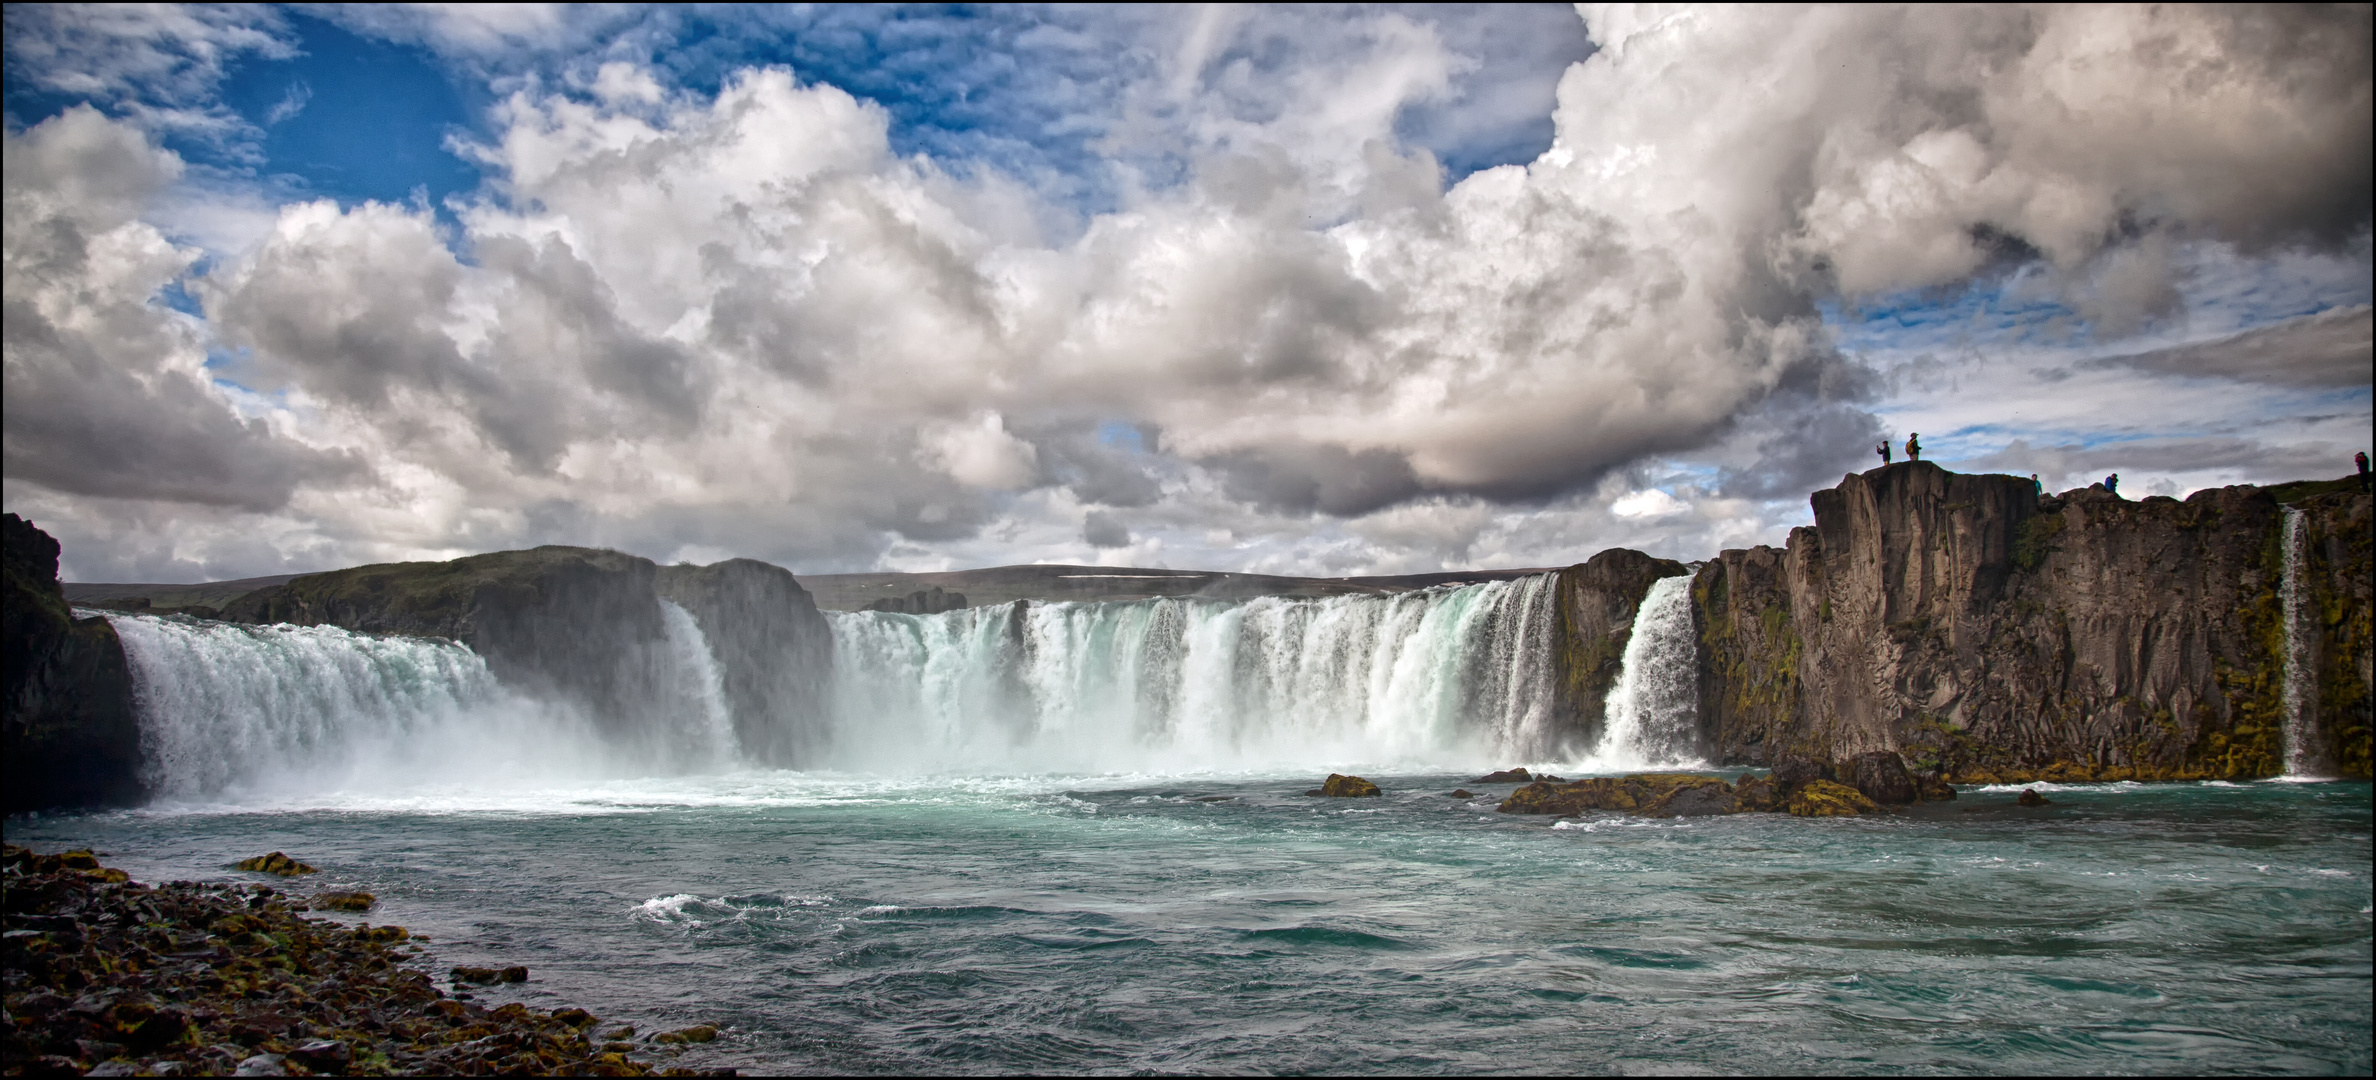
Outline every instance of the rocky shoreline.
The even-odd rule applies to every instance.
[[[151,887],[134,881],[87,850],[45,855],[7,844],[0,929],[5,929],[5,1075],[734,1075],[733,1069],[692,1069],[667,1063],[685,1044],[711,1041],[718,1030],[705,1025],[635,1039],[635,1030],[572,1007],[544,1013],[517,1003],[488,1007],[439,989],[422,965],[422,951],[403,927],[344,924],[303,914],[318,907],[349,911],[371,904],[365,894],[340,894],[321,904],[267,886],[180,881]],[[457,981],[520,981],[526,969],[487,971],[455,969]]]

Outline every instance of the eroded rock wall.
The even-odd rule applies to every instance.
[[[132,804],[146,794],[140,777],[141,751],[132,677],[119,639],[105,618],[74,619],[57,579],[59,546],[53,538],[15,514],[0,520],[0,569],[0,703],[0,779],[4,779],[5,811]]]
[[[1635,617],[1648,590],[1658,579],[1691,573],[1684,564],[1628,549],[1610,549],[1597,554],[1586,562],[1557,572],[1555,631],[1559,710],[1566,719],[1564,737],[1569,745],[1558,748],[1553,756],[1573,756],[1591,750],[1601,739],[1607,699],[1619,677]]]
[[[755,560],[736,559],[705,566],[660,567],[655,582],[660,595],[684,607],[695,618],[718,661],[737,734],[746,756],[778,768],[802,765],[824,731],[833,653],[831,629],[809,593],[783,568]]]
[[[2252,777],[2282,771],[2282,506],[2271,491],[2241,486],[2130,502],[2097,489],[2043,497],[2026,478],[1951,474],[1930,463],[1906,463],[1866,472],[1812,497],[1817,524],[1793,531],[1786,548],[1726,552],[1700,570],[1693,589],[1703,648],[1703,714],[1723,761],[1760,763],[1795,754],[1836,761],[1874,750],[1898,750],[1917,766],[1959,779]],[[2318,555],[2306,569],[2321,596],[2323,737],[2337,767],[2367,775],[2367,495],[2339,492],[2304,501]]]

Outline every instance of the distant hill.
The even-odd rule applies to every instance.
[[[180,610],[196,608],[221,609],[232,601],[257,589],[284,584],[302,575],[287,574],[195,584],[91,583],[62,583],[65,599],[74,606],[122,610]]]
[[[870,573],[798,576],[822,610],[856,611],[873,601],[899,598],[934,587],[964,595],[969,606],[990,606],[1021,599],[1040,601],[1125,601],[1167,596],[1196,596],[1231,599],[1265,596],[1311,597],[1402,592],[1442,585],[1502,580],[1548,572],[1544,569],[1508,569],[1387,576],[1318,578],[1141,568],[1058,565],[1023,565],[937,573]],[[68,602],[77,606],[123,610],[200,610],[192,613],[212,614],[255,589],[281,585],[303,575],[291,574],[195,584],[117,583],[67,583],[62,586]]]
[[[820,609],[854,611],[873,601],[897,598],[934,587],[964,595],[969,606],[990,606],[1021,599],[1040,601],[1126,601],[1171,596],[1237,599],[1264,596],[1307,597],[1403,592],[1445,584],[1463,584],[1516,578],[1546,572],[1542,569],[1514,569],[1368,577],[1318,578],[1141,568],[1064,565],[1024,565],[935,573],[873,573],[799,576],[799,582],[813,594]]]

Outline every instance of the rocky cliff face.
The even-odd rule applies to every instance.
[[[140,740],[131,674],[118,638],[105,618],[74,619],[57,580],[59,546],[53,538],[11,513],[0,522],[0,666],[0,749],[6,811],[130,804],[142,799]]]
[[[685,608],[695,618],[721,668],[726,695],[743,751],[752,759],[782,768],[803,765],[828,704],[833,650],[831,630],[809,593],[783,568],[755,560],[737,559],[706,566],[661,567],[654,581],[659,595]]]
[[[1919,461],[1875,469],[1813,496],[1816,525],[1794,530],[1785,549],[1730,550],[1700,569],[1692,587],[1702,643],[1702,717],[1722,761],[1762,763],[1797,754],[1831,761],[1887,749],[1960,780],[2254,777],[2282,772],[2284,722],[2283,509],[2271,490],[2235,487],[2133,502],[2096,490],[2044,498],[2022,477],[1954,474]],[[2319,598],[2321,749],[2339,768],[2367,775],[2368,500],[2364,492],[2338,492],[2303,501],[2312,556],[2301,569]]]
[[[1683,563],[1655,558],[1631,549],[1612,549],[1598,553],[1587,562],[1558,571],[1554,628],[1559,711],[1566,718],[1567,742],[1551,756],[1574,756],[1591,750],[1601,739],[1607,698],[1621,673],[1622,659],[1636,615],[1647,592],[1658,579],[1690,573]]]

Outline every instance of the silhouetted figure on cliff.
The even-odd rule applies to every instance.
[[[2041,481],[2038,474],[2032,473],[2030,476],[2036,494],[2042,498],[2043,494],[2043,489]]]
[[[1876,452],[1881,459],[1885,467],[1891,463],[1891,453],[1889,445],[1884,441],[1876,446]],[[2362,468],[2363,475],[2366,471],[2364,462],[2365,454],[2361,455],[2363,463]]]
[[[2108,494],[2117,495],[2117,488],[2119,480],[2117,472],[2108,475],[2103,482],[2103,485]]]
[[[2357,475],[2364,490],[2369,488],[2371,483],[2370,462],[2368,454],[2364,451],[2355,452],[2354,459],[2357,470]]]
[[[1918,439],[1918,433],[1911,433],[1905,443],[1905,453],[1909,461],[1919,461],[1921,448]]]

